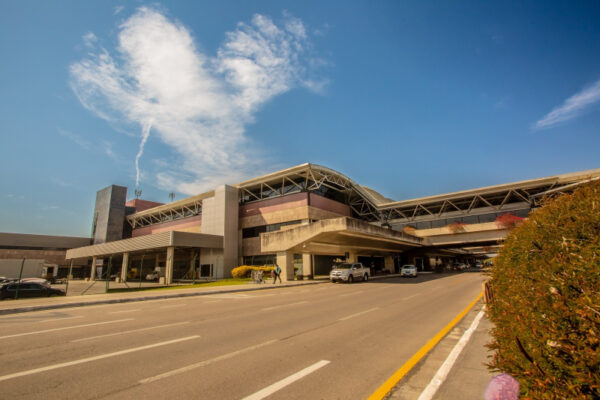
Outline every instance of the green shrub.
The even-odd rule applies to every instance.
[[[600,399],[600,236],[600,182],[596,181],[580,187],[571,194],[548,200],[525,221],[510,232],[491,272],[490,286],[495,297],[489,306],[489,316],[495,326],[492,330],[493,342],[488,346],[495,352],[489,367],[509,373],[520,382],[522,399]]]
[[[274,268],[274,266],[251,266],[243,265],[232,269],[232,278],[247,278],[251,276],[251,271],[256,270],[256,271],[261,270],[270,274],[270,273]]]

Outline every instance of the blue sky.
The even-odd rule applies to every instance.
[[[395,200],[399,200],[600,167],[600,2],[499,2],[385,1],[377,2],[285,1],[191,2],[95,1],[4,1],[0,3],[0,231],[89,236],[96,191],[113,183],[129,187],[129,198],[139,186],[145,199],[167,203],[171,190],[180,199],[224,183],[234,183],[260,174],[306,162],[321,164],[337,170]]]

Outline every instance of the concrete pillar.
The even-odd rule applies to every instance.
[[[122,282],[126,282],[127,278],[127,271],[129,263],[129,254],[130,253],[127,252],[123,253],[123,257],[121,271],[121,280]]]
[[[288,251],[286,252],[278,252],[276,261],[282,271],[281,276],[282,281],[293,281],[294,279],[293,256],[293,252]]]
[[[240,236],[239,227],[239,203],[238,188],[226,185],[215,188],[215,196],[203,200],[202,205],[202,233],[205,233],[223,236],[223,266],[216,266],[215,277],[219,279],[231,276],[231,270],[238,265],[239,257],[239,245],[238,240]]]
[[[384,263],[385,269],[389,270],[391,274],[392,273],[394,272],[394,261],[393,256],[385,256],[384,259]]]
[[[174,253],[174,249],[176,249],[172,246],[167,247],[166,263],[165,278],[165,283],[169,286],[172,282],[173,273]]]
[[[302,253],[302,274],[306,280],[307,278],[314,279],[313,275],[312,254],[308,253]]]
[[[358,262],[358,256],[356,252],[354,251],[349,251],[348,253],[348,257],[346,261],[350,263],[354,263]]]
[[[90,277],[90,281],[94,281],[95,279],[96,271],[96,267],[97,257],[93,255],[92,260],[91,270]]]

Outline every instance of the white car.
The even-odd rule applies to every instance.
[[[409,276],[410,277],[417,277],[417,269],[415,265],[408,264],[403,266],[402,265],[401,271],[400,273],[401,277]]]
[[[330,278],[331,282],[335,282],[340,281],[351,283],[356,280],[360,280],[367,281],[370,276],[370,270],[362,265],[362,263],[342,263],[334,267],[330,273]]]

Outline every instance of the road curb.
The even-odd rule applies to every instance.
[[[152,300],[158,300],[172,298],[180,298],[200,296],[251,291],[270,290],[291,287],[305,286],[325,283],[329,283],[329,280],[316,280],[311,282],[301,283],[296,283],[283,285],[261,286],[257,285],[257,287],[219,290],[213,290],[204,292],[182,293],[177,293],[130,298],[119,298],[96,300],[57,304],[39,305],[27,307],[21,307],[10,309],[0,309],[0,315],[8,315],[13,314],[57,309],[81,307],[106,304],[128,303]],[[370,278],[370,280],[376,280],[397,277],[399,274],[388,274],[390,275],[375,276]]]

